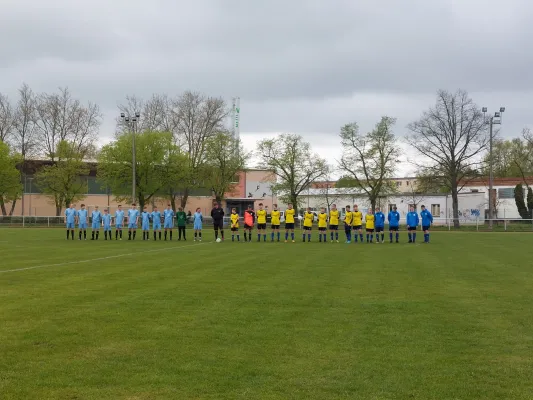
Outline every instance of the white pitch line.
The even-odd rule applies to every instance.
[[[0,270],[0,273],[17,272],[36,269],[69,265],[79,264],[97,261],[101,261],[111,259],[137,255],[155,252],[159,252],[187,247],[199,246],[205,244],[212,243],[210,242],[203,242],[201,243],[188,245],[169,247],[171,248],[155,249],[130,253],[124,253],[116,255],[109,256],[90,259],[73,261],[53,264],[40,265],[36,266],[7,270]]]

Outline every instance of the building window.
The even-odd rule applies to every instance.
[[[402,186],[402,182],[401,181],[397,181],[396,184],[397,188],[398,187]]]
[[[409,210],[412,206],[416,212],[417,210],[417,205],[415,204],[409,204]]]
[[[406,186],[409,186],[409,181],[406,181]]]
[[[392,209],[397,206],[396,205],[396,204],[389,204],[389,212],[394,210]]]
[[[240,180],[240,175],[238,174],[234,176],[231,182],[231,184],[238,184]]]
[[[435,217],[440,217],[440,204],[432,204],[431,207],[431,214]]]
[[[501,199],[513,199],[514,197],[514,188],[499,188],[498,191],[498,198]]]
[[[477,189],[471,189],[471,192],[473,193],[477,193],[480,191]]]

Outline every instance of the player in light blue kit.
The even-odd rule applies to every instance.
[[[116,229],[115,236],[116,240],[119,240],[119,236],[120,236],[120,240],[122,240],[122,230],[124,223],[125,213],[122,209],[122,205],[118,205],[118,208],[115,213],[115,225]]]
[[[132,233],[133,235],[133,240],[135,240],[136,234],[136,232],[138,228],[139,210],[137,210],[137,206],[134,202],[131,207],[128,211],[128,240],[132,240]]]
[[[109,240],[112,240],[111,223],[112,219],[108,209],[106,208],[104,209],[104,213],[102,216],[102,221],[104,229],[104,234],[105,240],[108,240],[108,234],[109,236]]]
[[[144,206],[143,212],[141,214],[142,227],[143,237],[143,241],[145,240],[149,240],[150,223],[151,215],[148,211],[148,207]]]
[[[99,232],[101,225],[102,220],[101,222],[102,215],[99,210],[99,206],[95,206],[95,208],[91,215],[92,230],[91,234],[91,240],[98,240],[99,236]]]
[[[167,239],[167,233],[170,232],[170,240],[172,240],[172,234],[173,222],[174,212],[172,209],[170,204],[168,204],[167,209],[165,209],[163,213],[164,217],[164,234],[165,242]]]
[[[79,235],[79,240],[82,240],[82,231],[83,233],[83,237],[86,241],[87,229],[88,212],[85,208],[85,204],[81,204],[81,208],[77,212],[78,223]]]
[[[159,235],[159,240],[163,239],[162,238],[161,227],[161,212],[159,212],[157,207],[154,207],[151,217],[153,226],[153,236],[154,240],[157,240],[157,232]]]
[[[74,204],[70,204],[70,207],[65,210],[65,220],[67,232],[67,241],[69,238],[69,232],[71,235],[72,240],[74,240],[75,221],[76,219],[76,210],[74,206]]]
[[[195,213],[193,217],[194,237],[194,242],[198,239],[201,243],[202,239],[202,231],[203,217],[200,208],[197,208]]]
[[[416,239],[416,231],[419,224],[419,218],[413,206],[411,206],[410,209],[406,217],[407,227],[408,231],[409,243],[415,243]]]

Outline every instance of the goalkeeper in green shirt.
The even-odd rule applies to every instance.
[[[183,208],[179,207],[177,214],[176,212],[176,217],[178,229],[178,240],[181,241],[182,239],[182,234],[183,236],[183,240],[186,241],[186,230],[187,216],[185,212],[184,213]]]

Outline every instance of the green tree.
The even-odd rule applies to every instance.
[[[533,189],[530,187],[528,187],[527,190],[527,207],[529,212],[530,218],[533,218]]]
[[[258,143],[258,154],[260,167],[267,169],[272,170],[277,179],[276,184],[272,187],[275,192],[281,194],[280,198],[287,203],[292,203],[296,209],[299,207],[298,200],[300,194],[309,188],[312,183],[327,176],[329,169],[325,160],[317,154],[312,153],[311,146],[308,142],[304,142],[301,136],[293,134],[282,134],[272,139],[264,139]]]
[[[240,141],[236,140],[230,132],[220,132],[208,140],[206,148],[206,161],[203,172],[203,181],[206,186],[212,189],[217,203],[223,200],[226,193],[232,193],[235,188],[236,177],[243,170],[250,155],[243,148]]]
[[[176,204],[176,200],[179,195],[183,193],[184,189],[184,183],[190,176],[189,170],[188,157],[186,153],[182,151],[179,147],[170,141],[168,145],[167,153],[164,158],[162,165],[160,166],[161,190],[162,194],[170,201],[171,206],[174,211],[177,209]]]
[[[454,227],[459,228],[459,205],[458,201],[459,193],[464,185],[480,167],[482,155],[486,149],[488,144],[487,121],[480,109],[468,96],[467,92],[459,90],[455,93],[439,90],[436,105],[423,113],[420,119],[407,125],[410,132],[406,139],[410,147],[418,152],[423,163],[418,167],[423,167],[428,173],[438,178],[451,195],[454,223]]]
[[[524,197],[524,189],[522,184],[517,184],[514,190],[514,197],[517,208],[520,216],[524,219],[530,218],[529,217],[529,210],[527,209]]]
[[[346,125],[341,128],[340,134],[343,151],[342,157],[339,163],[339,168],[344,174],[343,187],[350,187],[367,196],[371,204],[372,209],[375,209],[378,198],[387,196],[396,192],[396,187],[390,180],[394,175],[394,169],[398,163],[400,152],[392,128],[397,120],[384,115],[372,131],[365,134],[360,134],[358,125],[354,122]]]
[[[20,174],[17,168],[20,158],[18,155],[11,154],[9,146],[0,140],[0,206],[3,216],[7,215],[5,204],[9,202],[12,202],[20,198],[22,191],[22,185],[20,182]]]
[[[493,144],[493,152],[492,161],[493,173],[495,177],[520,177],[524,178],[529,175],[533,174],[533,144],[524,139],[519,138],[515,138],[511,140],[496,140]],[[487,154],[484,158],[484,162],[482,172],[485,176],[489,176],[490,154]]]
[[[136,200],[141,209],[148,203],[164,188],[163,169],[167,162],[170,149],[174,146],[171,133],[161,132],[144,132],[135,136],[136,147],[136,161],[135,165],[136,175]],[[108,187],[118,201],[133,201],[131,197],[132,187],[132,138],[132,134],[123,134],[114,141],[101,149],[98,159],[98,169],[97,176],[102,185]]]
[[[35,174],[36,184],[46,196],[52,198],[55,205],[57,216],[61,215],[62,207],[68,207],[70,203],[75,203],[85,198],[88,190],[87,181],[84,177],[89,173],[89,169],[83,160],[83,154],[75,144],[66,141],[62,141],[57,144],[56,153],[58,160],[51,165],[47,165],[42,168]]]

